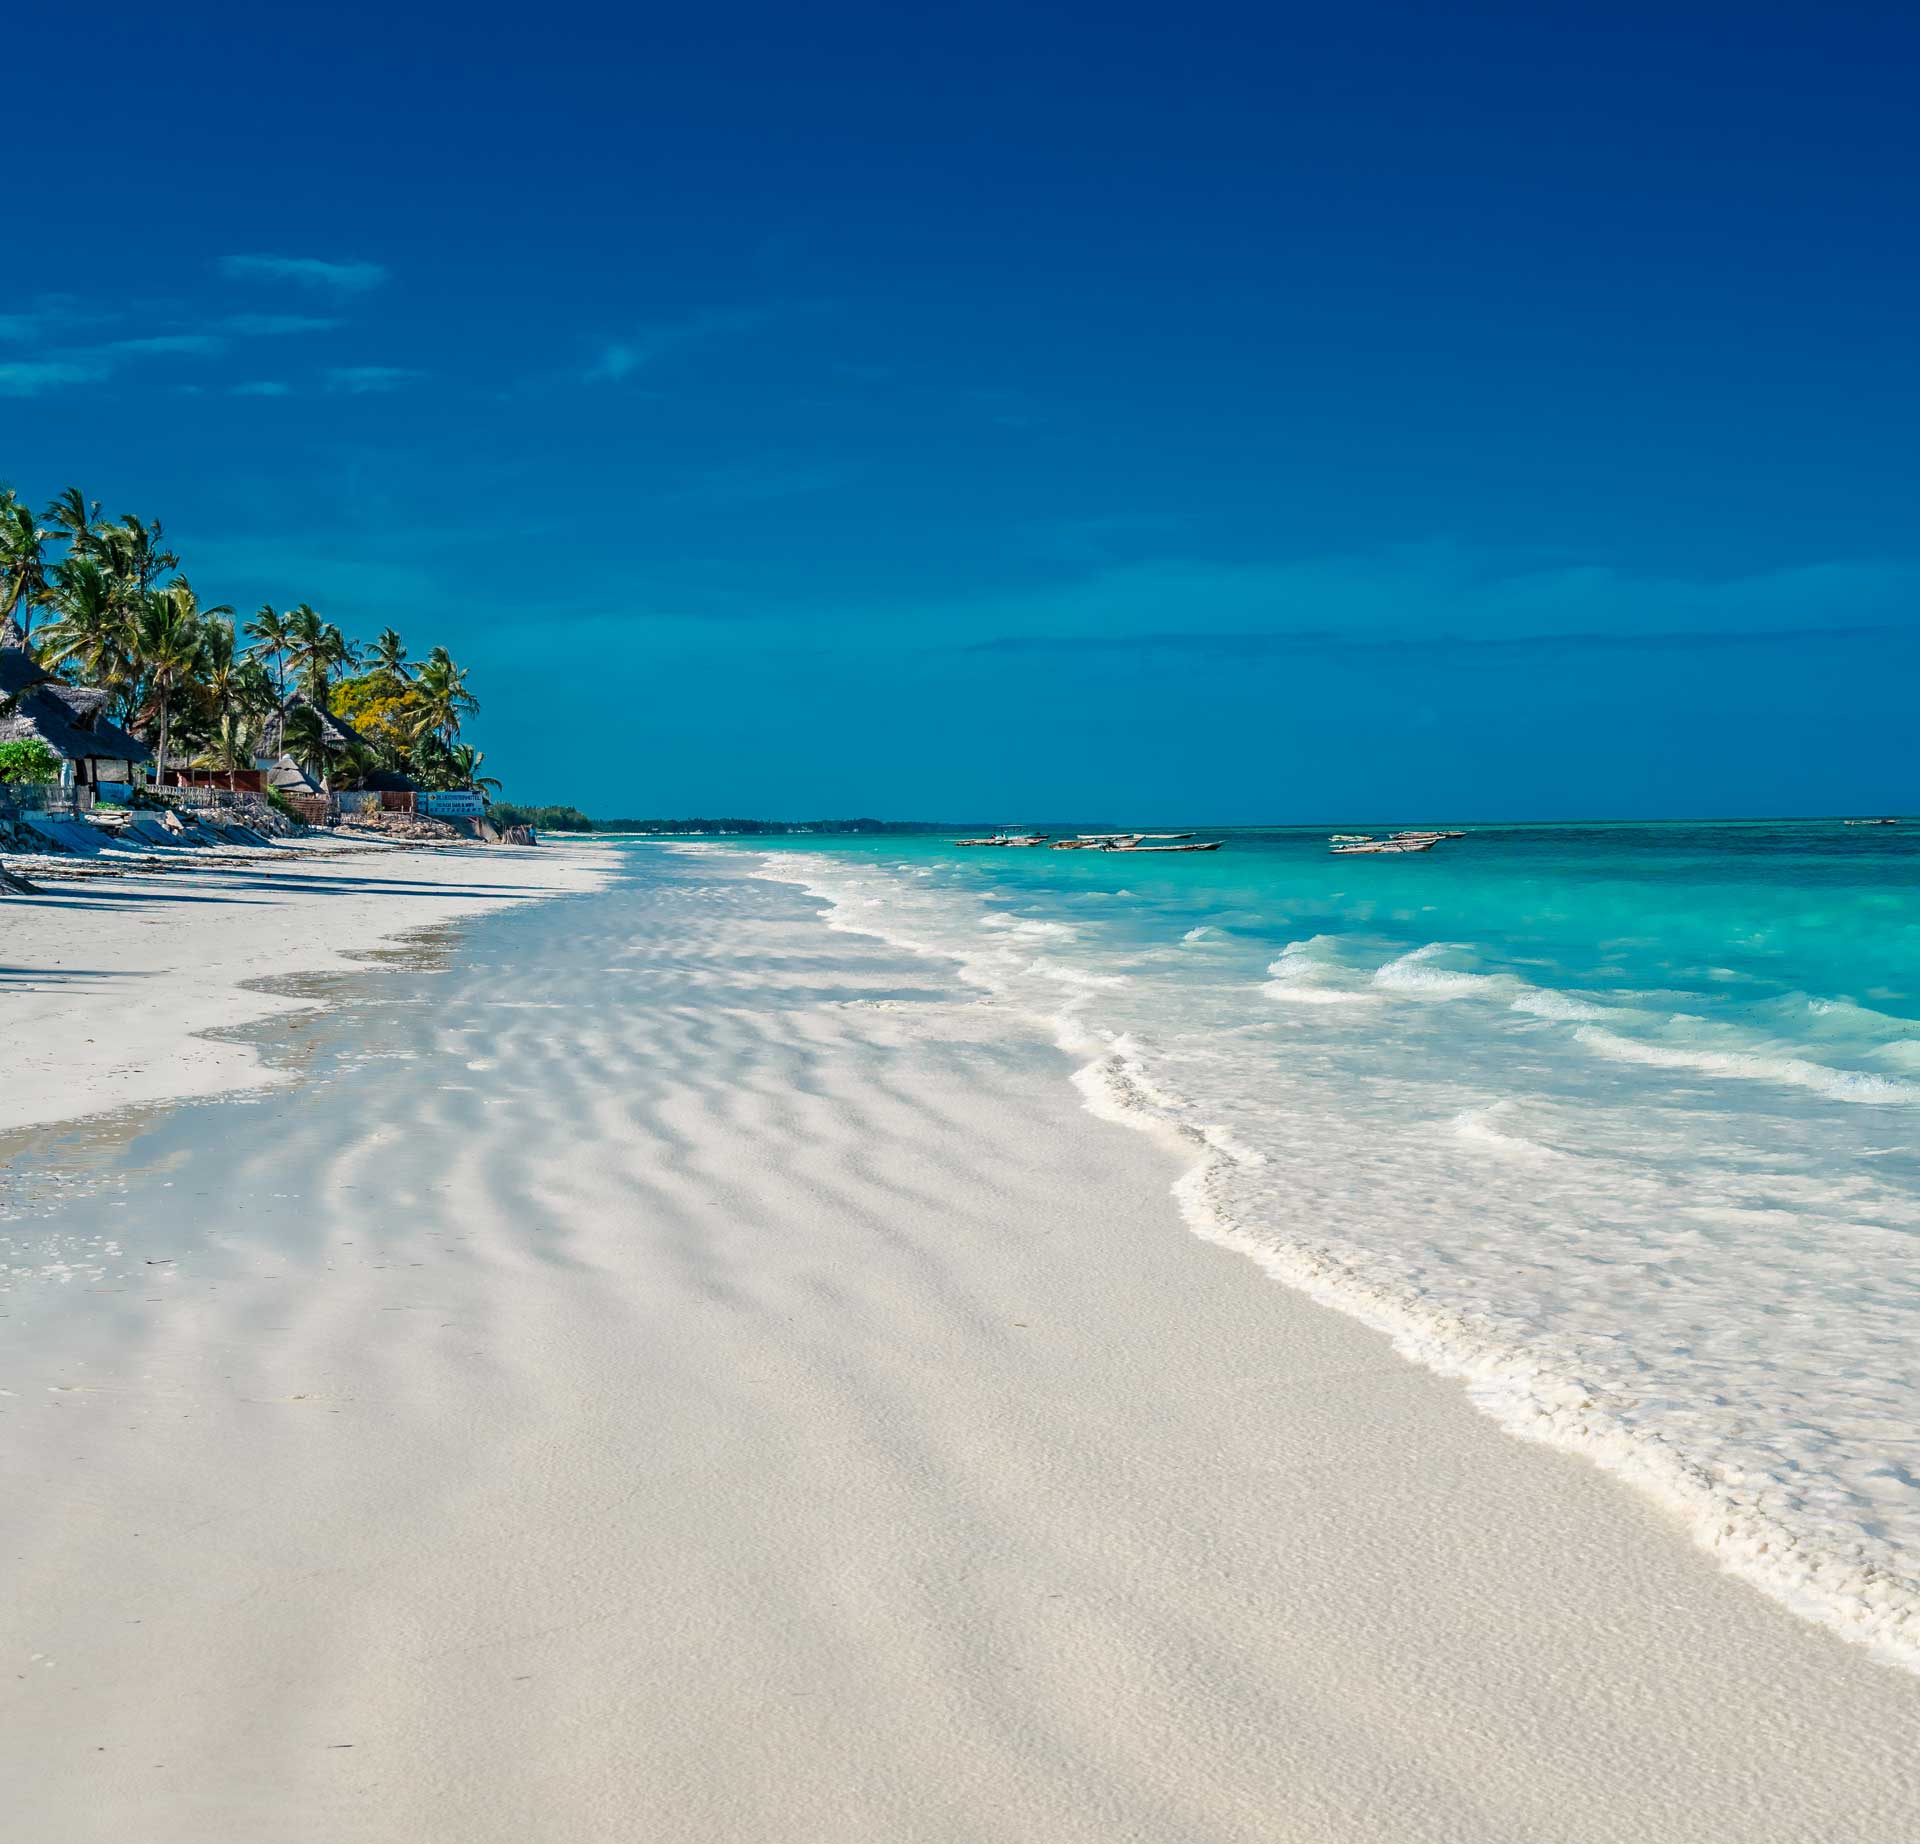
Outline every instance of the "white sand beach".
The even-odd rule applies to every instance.
[[[17,1136],[0,1406],[0,1552],[7,1558],[0,1735],[7,1834],[38,1844],[600,1844],[1060,1844],[1575,1844],[1891,1843],[1920,1833],[1920,1685],[1725,1575],[1654,1507],[1571,1455],[1514,1440],[1374,1335],[1187,1233],[1171,1196],[1179,1153],[1085,1111],[1058,1051],[928,963],[823,925],[817,903],[732,857],[634,851],[609,887],[599,852],[546,848],[303,866],[236,902],[172,903],[192,879],[57,909],[7,904],[5,1122],[49,1121],[165,1095],[212,1095],[258,1071],[251,1051],[182,1033],[257,1017],[273,1062],[272,1001],[233,982],[326,965],[397,930],[493,908],[429,965],[369,969],[341,1008],[307,1020],[299,1069],[239,1098],[190,1101],[136,1127],[107,1175],[69,1184],[59,1133]]]
[[[60,882],[57,865],[37,898],[0,898],[0,1011],[10,1079],[0,1087],[0,1131],[227,1090],[265,1079],[249,1048],[200,1035],[299,1007],[301,1001],[246,985],[338,968],[391,935],[539,897],[594,887],[601,855],[588,846],[405,848],[313,835],[274,854],[130,863],[108,881]]]

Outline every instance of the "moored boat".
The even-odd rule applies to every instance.
[[[1186,843],[1146,843],[1134,842],[1105,846],[1106,850],[1127,853],[1173,853],[1210,852],[1220,850],[1223,841],[1196,841]],[[1143,835],[1150,838],[1154,835]]]

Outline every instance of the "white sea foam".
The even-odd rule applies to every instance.
[[[1611,1015],[1609,1009],[1564,992],[1548,988],[1529,987],[1511,1000],[1511,1009],[1548,1020],[1570,1022],[1604,1018]]]
[[[1806,1089],[1836,1101],[1876,1104],[1909,1104],[1920,1102],[1920,1085],[1860,1071],[1834,1068],[1791,1055],[1672,1045],[1628,1038],[1590,1025],[1574,1033],[1577,1040],[1596,1052],[1616,1060],[1724,1078],[1768,1082]]]
[[[1078,931],[1069,925],[1041,919],[1022,918],[1006,912],[991,912],[980,919],[981,928],[1003,931],[1011,935],[1024,938],[1070,941],[1077,939]]]
[[[1764,1479],[1692,1458],[1663,1431],[1646,1427],[1631,1405],[1583,1375],[1562,1370],[1490,1332],[1480,1319],[1383,1278],[1352,1249],[1289,1235],[1277,1226],[1297,1211],[1246,1219],[1240,1199],[1248,1169],[1228,1140],[1189,1124],[1148,1100],[1146,1086],[1116,1060],[1102,1060],[1077,1071],[1076,1083],[1095,1113],[1135,1127],[1173,1132],[1200,1155],[1173,1191],[1193,1231],[1246,1256],[1274,1278],[1383,1332],[1405,1358],[1465,1383],[1472,1401],[1511,1432],[1576,1452],[1670,1507],[1724,1567],[1808,1617],[1911,1671],[1920,1672],[1920,1578],[1890,1546],[1844,1528],[1822,1531],[1780,1514]],[[1513,1145],[1481,1118],[1463,1129],[1471,1137]]]
[[[1505,1158],[1529,1162],[1546,1162],[1566,1156],[1555,1150],[1495,1124],[1509,1118],[1513,1109],[1512,1101],[1501,1101],[1485,1107],[1462,1110],[1453,1120],[1453,1130],[1462,1141],[1494,1152]]]
[[[1260,988],[1264,997],[1280,1003],[1319,1006],[1366,1004],[1374,1002],[1374,994],[1334,983],[1341,977],[1341,968],[1334,954],[1331,937],[1318,936],[1288,944],[1267,969],[1269,980]]]
[[[1490,996],[1512,987],[1511,976],[1482,974],[1433,965],[1437,957],[1454,950],[1451,943],[1431,943],[1383,964],[1373,974],[1373,983],[1382,989],[1419,998],[1442,1000]]]
[[[830,901],[830,921],[959,963],[964,978],[1042,1024],[1079,1062],[1074,1083],[1093,1112],[1174,1138],[1192,1162],[1176,1191],[1189,1225],[1311,1296],[1385,1332],[1404,1356],[1463,1382],[1477,1405],[1511,1431],[1576,1451],[1666,1504],[1725,1566],[1812,1619],[1920,1671],[1920,1448],[1910,1363],[1920,1305],[1908,1277],[1920,1220],[1903,1146],[1861,1144],[1840,1161],[1828,1149],[1834,1133],[1878,1117],[1830,1103],[1920,1101],[1920,1086],[1812,1061],[1730,1023],[1676,1022],[1623,983],[1602,1004],[1506,973],[1462,968],[1470,952],[1437,941],[1379,963],[1362,939],[1322,934],[1287,945],[1259,979],[1223,982],[1215,954],[1143,962],[1141,946],[1089,919],[1069,963],[1033,956],[980,920],[979,900],[930,880],[879,888],[864,867],[780,858],[767,867]],[[1827,1013],[1857,1061],[1905,1025]],[[1740,1077],[1723,1106],[1674,1077]],[[1280,1041],[1253,996],[1299,1007]]]

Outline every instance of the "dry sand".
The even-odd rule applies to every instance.
[[[0,1401],[0,1550],[8,1570],[0,1765],[13,1835],[40,1844],[413,1844],[1192,1841],[1514,1844],[1823,1840],[1889,1844],[1920,1833],[1920,1687],[1722,1575],[1649,1505],[1569,1456],[1515,1442],[1360,1326],[1305,1302],[1180,1226],[1172,1151],[1081,1112],[1058,1056],[921,964],[822,926],[807,899],[721,862],[657,855],[608,893],[480,921],[446,969],[365,974],[363,999],[311,1023],[299,1086],[159,1116],[88,1191],[27,1219]],[[59,1144],[25,1164],[58,1179]]]
[[[365,841],[344,845],[315,840],[225,863],[191,855],[95,882],[46,881],[35,897],[0,897],[0,1036],[7,1079],[0,1086],[0,1130],[226,1090],[262,1080],[258,1060],[245,1045],[197,1036],[298,1007],[299,1001],[246,988],[242,982],[320,972],[400,931],[441,923],[510,903],[594,887],[606,854],[588,846],[404,849]]]

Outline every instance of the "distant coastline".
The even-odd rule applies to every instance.
[[[498,826],[529,825],[544,832],[729,836],[831,835],[842,836],[914,836],[992,832],[1007,825],[1006,817],[927,820],[886,820],[870,817],[784,820],[740,817],[594,818],[568,804],[535,805],[497,800],[489,806],[489,816]],[[1447,814],[1440,816],[1448,825],[1467,825],[1479,830],[1642,827],[1796,825],[1822,823],[1897,826],[1913,816],[1891,811],[1868,820],[1839,813],[1788,815],[1672,815],[1659,817],[1491,818]],[[1339,816],[1307,821],[1224,822],[1186,816],[1152,816],[1147,829],[1178,824],[1236,833],[1312,833],[1332,827],[1363,826],[1381,830],[1436,818],[1431,812],[1410,810],[1398,815]],[[1052,834],[1114,830],[1120,823],[1110,817],[1077,817],[1070,820],[1021,820],[1021,825]]]
[[[873,818],[824,819],[787,821],[730,817],[639,818],[593,819],[572,806],[527,806],[514,803],[496,803],[492,810],[498,824],[530,825],[539,830],[607,834],[716,835],[763,836],[797,834],[850,835],[921,835],[984,829],[1002,822],[976,820],[890,821]]]

